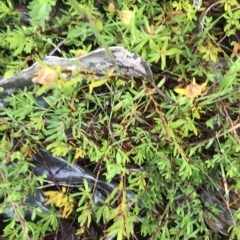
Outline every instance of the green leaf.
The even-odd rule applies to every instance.
[[[172,48],[166,51],[166,55],[170,56],[171,55],[175,55],[173,54],[179,55],[183,52],[182,51],[176,48]]]
[[[174,122],[170,122],[169,125],[170,127],[177,128],[185,124],[186,122],[186,121],[182,119],[178,119],[178,120]]]
[[[30,10],[29,13],[29,14],[31,18],[30,20],[33,26],[41,26],[43,31],[45,31],[46,25],[46,20],[47,22],[50,18],[50,13],[52,9],[52,6],[55,6],[57,0],[37,0],[30,2],[30,4],[28,6]]]
[[[238,80],[237,75],[240,69],[240,58],[237,58],[237,60],[233,62],[234,61],[230,61],[229,65],[230,64],[231,64],[229,69],[224,76],[219,85],[219,90],[225,90],[230,88],[237,83]]]
[[[92,81],[89,85],[89,94],[92,94],[92,92],[94,88],[99,87],[106,83],[108,80],[107,76],[106,78],[99,80]]]

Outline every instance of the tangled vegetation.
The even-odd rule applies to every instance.
[[[57,67],[50,69],[60,77],[58,85],[47,88],[37,84],[32,88],[25,88],[5,98],[7,105],[0,110],[0,199],[0,217],[12,216],[1,223],[1,236],[10,239],[64,239],[60,231],[62,218],[69,221],[69,236],[72,227],[77,230],[75,239],[223,239],[240,239],[240,213],[238,209],[240,193],[240,133],[240,82],[239,78],[240,62],[240,12],[239,3],[234,0],[206,1],[202,2],[186,0],[170,1],[151,0],[100,1],[46,0],[20,1],[2,0],[0,4],[0,75],[6,78],[18,73],[50,54],[67,58],[76,57],[101,47],[121,46],[131,52],[139,54],[151,68],[156,86],[162,90],[171,101],[166,101],[146,79],[133,79],[107,74],[101,78],[103,82],[90,89],[92,78],[67,85],[63,74],[64,70]],[[93,199],[96,188],[84,180],[81,186],[45,186],[44,176],[34,176],[32,157],[40,149],[46,149],[56,156],[66,157],[71,164],[80,164],[109,183],[117,183],[115,189],[96,205]],[[46,201],[51,207],[45,212],[35,206],[23,206],[27,195],[44,186]],[[71,76],[83,79],[85,75],[73,71]],[[25,217],[26,208],[32,212],[30,218]],[[127,191],[134,193],[134,197],[128,200]],[[39,98],[44,99],[45,105],[40,104]]]

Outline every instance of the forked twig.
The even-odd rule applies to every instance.
[[[197,27],[199,32],[203,32],[203,27],[202,23],[204,20],[208,12],[214,7],[223,3],[220,2],[218,1],[216,2],[215,2],[203,11],[200,16],[198,21],[198,25]]]
[[[215,136],[202,140],[192,143],[186,144],[189,146],[194,146],[196,145],[205,143],[215,139],[218,137],[220,137],[226,134],[227,133],[229,133],[239,128],[240,128],[240,123],[238,123],[238,124],[232,127],[225,132],[223,132],[218,135],[216,134]]]
[[[148,81],[154,88],[164,99],[168,101],[169,104],[173,104],[173,101],[167,96],[165,96],[167,95],[163,93],[152,80],[148,79],[147,78]]]

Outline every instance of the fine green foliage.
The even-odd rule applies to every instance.
[[[30,3],[29,6],[29,10],[30,8],[29,14],[31,18],[31,23],[33,26],[37,26],[38,24],[41,28],[42,26],[42,30],[45,31],[46,23],[50,18],[50,14],[53,6],[55,5],[57,0],[48,0],[44,1],[35,1]]]
[[[0,3],[0,76],[9,77],[49,54],[61,40],[65,40],[64,47],[58,47],[63,57],[77,57],[79,50],[90,51],[103,46],[108,53],[108,47],[116,45],[138,54],[147,62],[153,71],[154,81],[174,103],[166,102],[146,79],[126,79],[109,72],[98,81],[80,71],[72,71],[72,80],[67,80],[60,66],[53,70],[60,76],[57,83],[47,87],[36,84],[30,89],[24,88],[5,98],[7,105],[0,110],[0,216],[8,216],[3,225],[0,235],[8,239],[41,239],[57,232],[61,216],[74,224],[81,239],[161,239],[220,239],[225,234],[230,239],[240,239],[239,213],[240,167],[239,163],[240,141],[239,135],[240,121],[240,108],[239,103],[240,85],[239,76],[240,64],[239,21],[240,17],[239,4],[235,1],[221,1],[207,16],[201,15],[211,1],[165,1],[149,0],[116,2],[102,1],[64,1],[50,0],[18,1],[29,6],[29,23],[23,23],[21,14],[13,8],[13,1],[5,0]],[[95,186],[84,180],[80,186],[64,186],[63,191],[55,185],[45,191],[49,204],[47,212],[36,206],[25,206],[30,210],[31,216],[26,217],[23,204],[29,194],[34,194],[37,188],[46,188],[45,176],[37,177],[32,174],[32,155],[40,149],[46,149],[56,156],[66,157],[70,164],[79,163],[110,183],[115,184],[111,192],[99,193]],[[222,233],[213,228],[221,215],[226,219],[224,209],[231,218]],[[123,10],[130,10],[133,14],[128,26],[119,14]],[[217,200],[211,204],[203,192],[211,193]],[[96,204],[95,198],[98,193],[100,199]],[[53,10],[62,9],[55,16]],[[110,3],[116,7],[110,9]]]

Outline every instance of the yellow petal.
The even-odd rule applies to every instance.
[[[45,205],[54,204],[55,206],[58,199],[57,197],[52,197],[54,198],[49,198],[45,203]]]
[[[46,191],[42,193],[46,196],[51,196],[55,195],[59,193],[58,191]]]
[[[186,94],[186,90],[182,88],[176,87],[175,86],[174,91],[179,94],[184,95]]]
[[[63,186],[62,189],[62,193],[66,193],[66,187]]]
[[[64,196],[61,200],[61,204],[59,206],[61,207],[66,205],[69,201],[68,197],[66,196]]]
[[[66,203],[66,204],[63,210],[62,215],[63,218],[68,218],[68,216],[72,213],[74,205],[73,207],[73,204],[70,202]]]
[[[56,206],[59,207],[61,206],[62,200],[64,196],[64,194],[63,193],[59,193],[59,194],[55,203]]]
[[[205,82],[201,84],[202,91],[203,90],[205,90],[207,85],[207,82]]]

